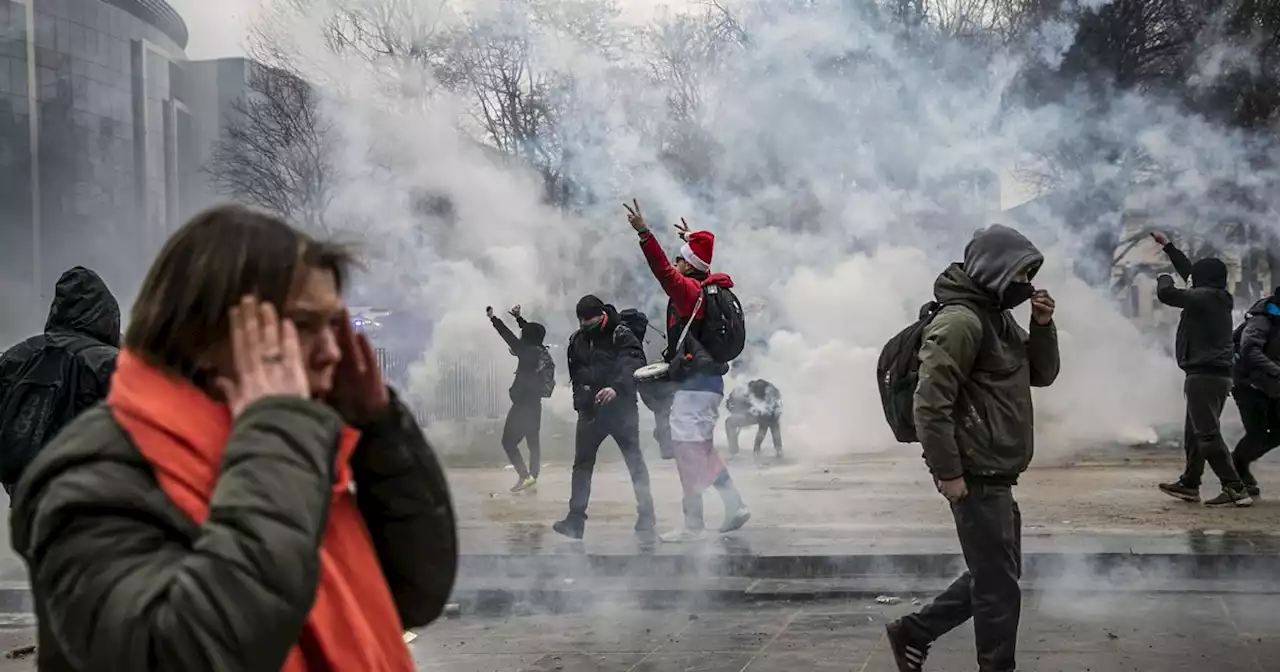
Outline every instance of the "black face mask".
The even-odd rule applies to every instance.
[[[1001,304],[1001,309],[1006,310],[1012,309],[1031,299],[1034,294],[1035,289],[1031,282],[1011,282],[1004,292]]]

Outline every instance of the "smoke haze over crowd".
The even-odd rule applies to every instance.
[[[573,328],[573,301],[587,291],[660,319],[665,299],[644,265],[620,204],[635,196],[670,254],[680,244],[671,225],[682,217],[717,234],[714,268],[734,276],[739,297],[751,308],[748,361],[734,375],[759,375],[776,383],[785,397],[788,437],[799,453],[841,454],[891,445],[873,381],[874,361],[885,340],[913,319],[945,264],[958,258],[973,231],[1000,218],[1000,188],[1011,172],[1048,176],[1082,204],[1098,195],[1080,185],[1113,183],[1120,172],[1134,188],[1112,196],[1122,209],[1150,211],[1186,226],[1222,218],[1210,195],[1220,179],[1234,180],[1267,201],[1268,171],[1249,166],[1258,151],[1254,137],[1184,112],[1165,97],[1144,91],[1107,92],[1060,85],[1050,96],[1028,84],[1028,73],[1059,66],[1073,43],[1073,13],[1021,30],[997,24],[990,11],[942,2],[932,20],[909,30],[871,2],[828,0],[730,0],[676,5],[679,11],[579,0],[274,0],[245,42],[251,53],[291,67],[319,90],[332,173],[326,223],[366,244],[373,262],[361,292],[429,323],[423,362],[456,353],[502,354],[483,316],[483,307],[520,303],[561,344]],[[1017,223],[1047,257],[1036,283],[1056,296],[1064,369],[1055,387],[1037,392],[1041,454],[1092,442],[1150,440],[1153,426],[1178,419],[1181,377],[1168,353],[1120,314],[1107,288],[1080,279],[1100,229],[1116,226],[1116,212],[1091,221],[1052,214]],[[1123,156],[1062,156],[1081,136],[1126,140]],[[1206,45],[1195,76],[1210,82],[1233,55]],[[425,364],[414,369],[414,393],[429,396],[435,373]],[[202,26],[188,2],[181,6],[197,34]],[[988,23],[1003,39],[973,38]],[[550,407],[570,414],[563,390]],[[1099,8],[1106,0],[1073,3],[1079,11]]]

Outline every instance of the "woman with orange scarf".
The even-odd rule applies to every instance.
[[[79,416],[30,464],[14,494],[12,544],[29,564],[39,629],[40,670],[291,672],[412,672],[415,666],[401,633],[437,618],[452,587],[457,566],[454,514],[440,464],[410,414],[383,383],[369,341],[353,331],[340,295],[352,258],[345,248],[313,239],[273,217],[239,207],[221,207],[197,216],[167,242],[139,290],[106,403]]]

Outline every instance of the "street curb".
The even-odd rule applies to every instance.
[[[460,558],[460,573],[467,577],[685,577],[738,577],[756,579],[807,579],[875,575],[937,578],[956,576],[964,567],[962,555],[953,553],[825,555],[673,554],[565,554],[528,555],[465,555]],[[1023,577],[1031,580],[1069,576],[1141,577],[1150,574],[1196,580],[1245,579],[1268,580],[1280,574],[1280,556],[1267,554],[1212,554],[1116,552],[1094,553],[1041,552],[1023,554]]]

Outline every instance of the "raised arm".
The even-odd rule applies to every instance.
[[[964,472],[960,451],[955,436],[954,411],[962,388],[971,371],[982,338],[983,328],[979,317],[968,308],[952,306],[943,309],[925,329],[920,355],[919,378],[913,401],[914,418],[928,467],[935,478],[941,481],[949,481],[963,476]]]
[[[455,582],[458,564],[458,545],[454,511],[446,478],[438,458],[407,407],[392,392],[389,416],[376,423],[362,428],[362,439],[352,460],[358,503],[403,624],[407,628],[423,627],[441,614]]]
[[[1060,354],[1055,322],[1050,322],[1043,325],[1032,319],[1030,327],[1027,349],[1030,371],[1030,384],[1034,387],[1046,387],[1055,382],[1060,370]]]
[[[1161,274],[1157,279],[1157,299],[1164,304],[1173,307],[1182,308],[1186,307],[1189,291],[1176,287],[1175,282],[1170,274]]]
[[[1163,245],[1163,250],[1170,260],[1179,276],[1185,281],[1189,280],[1192,272],[1192,264],[1188,257],[1171,242]]]
[[[74,669],[110,668],[138,672],[182,671],[279,670],[299,638],[318,586],[319,550],[331,498],[333,462],[342,422],[334,411],[320,403],[299,398],[269,397],[250,404],[235,422],[204,524],[197,525],[174,508],[166,525],[190,528],[196,539],[190,548],[154,522],[157,497],[164,499],[142,454],[113,448],[129,440],[104,406],[70,426],[35,461],[17,493],[13,512],[14,546],[30,566],[36,600]]]

